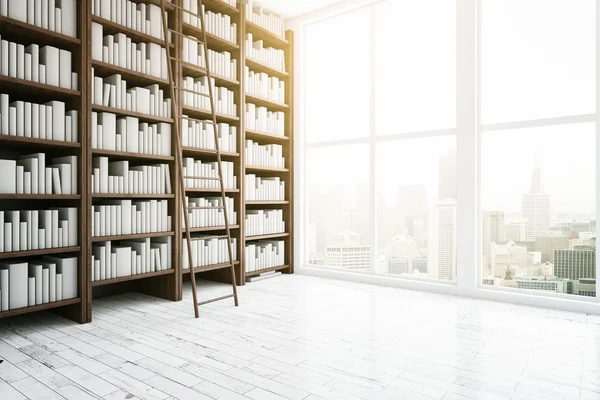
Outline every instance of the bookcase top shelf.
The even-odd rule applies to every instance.
[[[91,198],[103,199],[101,198],[110,199],[126,199],[130,198],[135,199],[139,198],[142,199],[173,199],[175,196],[172,194],[127,194],[105,193],[93,193]]]
[[[166,232],[149,233],[141,234],[118,235],[110,236],[92,237],[92,242],[100,242],[118,240],[125,240],[140,239],[161,237],[170,236],[174,236],[174,231],[168,231]]]
[[[251,33],[253,36],[253,40],[263,40],[265,47],[283,48],[285,50],[289,45],[289,41],[284,38],[282,38],[262,27],[249,20],[245,19],[246,33]]]
[[[286,111],[290,107],[286,104],[280,103],[258,96],[246,92],[246,103],[252,103],[258,106],[263,106],[269,108],[270,111]]]
[[[76,298],[70,299],[52,302],[47,303],[38,305],[19,308],[0,312],[0,318],[9,317],[23,314],[51,309],[57,308],[69,305],[81,303],[81,296]]]
[[[95,156],[108,156],[115,160],[124,160],[133,159],[143,161],[155,161],[166,162],[168,163],[174,161],[174,156],[165,156],[148,154],[127,152],[109,150],[97,149],[92,149],[92,154]]]
[[[247,241],[264,240],[269,239],[282,238],[290,236],[290,234],[288,233],[280,233],[276,234],[263,235],[253,236],[246,236],[245,239]]]
[[[202,67],[186,62],[182,62],[182,71],[184,76],[190,76],[194,77],[201,76],[207,76],[208,74],[206,69]],[[239,81],[234,80],[211,73],[211,77],[215,79],[216,86],[221,86],[229,88],[234,88],[239,87],[240,84]]]
[[[246,65],[253,71],[258,72],[263,72],[271,76],[277,77],[281,79],[286,79],[290,76],[288,72],[282,71],[275,69],[246,57],[245,61]]]
[[[171,269],[162,270],[153,272],[133,275],[115,278],[96,281],[91,282],[92,287],[101,286],[123,282],[143,279],[172,274],[174,274],[175,270],[171,268]]]
[[[134,117],[140,119],[141,121],[148,122],[157,123],[161,122],[168,123],[173,123],[173,119],[169,118],[135,112],[101,105],[93,104],[91,107],[93,111],[102,112],[107,112],[115,114],[118,117]]]
[[[145,87],[153,84],[157,84],[163,89],[168,87],[170,81],[158,77],[147,74],[143,74],[139,72],[107,63],[96,60],[92,60],[91,64],[95,71],[95,75],[105,77],[120,73],[123,79],[127,81],[128,87],[134,87],[138,86]]]
[[[0,259],[20,258],[25,257],[45,255],[80,252],[81,248],[80,246],[74,246],[72,247],[64,247],[54,248],[35,250],[31,250],[12,252],[4,252],[0,253]]]
[[[81,44],[81,40],[77,38],[72,37],[17,20],[4,16],[0,16],[0,35],[7,38],[14,39],[21,44],[26,44],[35,43],[41,46],[45,45],[49,45],[61,48],[67,50],[73,50],[78,48]]]
[[[213,265],[204,266],[194,267],[194,273],[206,272],[225,268],[229,267],[232,264],[228,262],[229,263],[211,264]],[[189,274],[191,269],[187,268],[189,269],[183,269],[182,272],[184,274]],[[239,265],[239,261],[234,261],[234,265]]]
[[[226,230],[226,226],[216,226],[212,227],[191,228],[189,233],[195,233],[208,232]],[[238,225],[230,225],[230,230],[238,229],[241,227]],[[182,233],[186,232],[186,228],[182,228]]]
[[[227,51],[231,53],[238,53],[240,49],[239,45],[228,41],[210,33],[206,32],[206,38],[207,44],[209,48],[216,51]],[[182,30],[185,35],[192,36],[201,41],[203,36],[202,35],[202,30],[199,28],[187,23],[182,23]]]
[[[216,150],[196,148],[192,147],[182,147],[183,155],[192,157],[205,156],[216,156],[217,154]],[[239,153],[225,152],[221,152],[221,158],[235,158],[239,157]]]
[[[278,266],[270,268],[258,270],[256,271],[246,272],[246,276],[248,277],[257,276],[266,273],[270,272],[283,270],[289,268],[289,265],[280,265],[282,266]]]
[[[19,95],[27,98],[34,99],[34,102],[43,103],[48,100],[71,100],[75,97],[81,96],[81,91],[69,89],[26,80],[3,75],[0,75],[0,85],[2,93]]]

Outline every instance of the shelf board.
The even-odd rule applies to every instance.
[[[192,228],[190,229],[190,233],[209,232],[213,231],[226,230],[226,226],[216,226],[214,227],[210,227]],[[232,225],[228,228],[231,230],[235,229],[239,229],[240,225]],[[184,227],[182,230],[183,234],[184,232],[185,234],[186,230]]]
[[[44,304],[33,306],[24,307],[0,312],[0,318],[7,317],[29,313],[39,311],[57,308],[70,305],[75,304],[81,303],[81,298],[79,297],[77,298],[70,299],[59,301],[51,302]]]
[[[130,0],[133,2],[137,4],[152,4],[161,7],[162,0]],[[165,9],[168,10],[172,10],[175,8],[174,7],[170,0],[165,1]]]
[[[275,234],[266,235],[252,236],[246,236],[245,240],[248,241],[261,240],[266,239],[281,238],[290,236],[290,234],[288,233],[279,233]]]
[[[104,193],[91,193],[92,198],[115,199],[139,198],[146,199],[173,199],[175,196],[172,194],[126,194]]]
[[[0,259],[5,259],[26,257],[33,256],[47,255],[65,253],[73,253],[81,251],[81,246],[73,246],[71,247],[51,248],[47,249],[35,250],[20,251],[12,252],[6,252],[0,253]]]
[[[245,32],[253,34],[253,40],[263,40],[265,46],[268,47],[282,48],[285,50],[289,45],[289,41],[277,35],[255,23],[247,19],[244,19],[245,25]]]
[[[51,98],[55,100],[71,100],[75,97],[81,96],[81,92],[79,91],[26,80],[2,75],[0,75],[0,86],[2,89],[3,93],[12,94],[17,94],[25,96],[32,99],[36,99],[35,101],[40,102],[40,97],[44,99]]]
[[[174,274],[175,270],[172,268],[169,269],[147,273],[140,274],[121,277],[96,281],[91,282],[92,287],[101,286],[117,283],[128,281],[136,280],[154,277],[159,276]]]
[[[150,42],[158,44],[164,47],[165,41],[161,39],[128,27],[95,15],[92,15],[92,21],[103,25],[103,34],[111,34],[124,33],[131,39],[135,42]],[[174,45],[170,43],[170,47],[174,47]]]
[[[134,117],[139,119],[143,121],[152,122],[158,122],[173,123],[173,119],[169,118],[140,113],[106,106],[94,104],[92,104],[91,107],[93,111],[104,112],[108,112],[113,113],[117,115],[117,117]]]
[[[100,76],[105,77],[116,74],[121,74],[123,79],[127,81],[128,87],[143,86],[148,86],[154,84],[158,84],[162,88],[169,86],[169,80],[164,79],[147,74],[145,74],[129,69],[103,62],[96,60],[92,60],[91,63],[94,70],[95,76]]]
[[[275,102],[271,100],[258,96],[252,94],[246,93],[246,102],[252,103],[259,106],[263,106],[268,108],[271,110],[281,111],[285,111],[289,109],[289,107],[287,104]]]
[[[231,15],[235,15],[239,14],[239,10],[236,8],[221,0],[203,0],[202,3],[206,9],[218,13],[223,13]]]
[[[186,188],[185,191],[191,193],[195,192],[204,193],[221,193],[221,189],[217,188]],[[225,189],[225,193],[238,193],[241,191],[238,189]]]
[[[239,45],[228,41],[210,33],[206,32],[206,40],[208,48],[217,51],[227,51],[233,53],[239,52]],[[191,36],[196,38],[201,41],[203,36],[202,35],[202,30],[192,25],[187,23],[183,23],[182,28],[183,34]]]
[[[216,150],[207,149],[203,149],[191,147],[182,147],[182,152],[183,150],[184,155],[193,155],[191,156],[198,155],[209,155],[214,156],[218,155]],[[224,158],[232,158],[239,157],[239,153],[223,152],[221,152],[221,156]]]
[[[221,269],[230,268],[231,264],[232,263],[227,263],[215,264],[211,265],[198,267],[194,267],[194,273],[206,272]],[[182,274],[190,274],[190,270],[189,268],[187,269],[182,269]],[[234,265],[238,265],[240,261],[234,261]]]
[[[205,68],[186,62],[181,62],[183,76],[190,76],[195,77],[199,74],[201,76],[206,76],[209,74]],[[223,86],[231,89],[234,88],[239,87],[240,83],[239,81],[228,78],[211,73],[211,77],[215,79],[216,86]]]
[[[81,199],[81,195],[72,195],[50,194],[0,194],[0,199],[23,200],[77,200]]]
[[[174,156],[164,156],[148,154],[137,153],[117,151],[110,150],[96,149],[92,149],[92,154],[100,156],[109,156],[114,158],[123,159],[132,159],[152,161],[157,161],[170,162],[174,160]]]
[[[168,232],[163,232],[140,234],[118,235],[110,236],[92,237],[92,242],[100,242],[118,240],[125,240],[140,239],[160,237],[170,236],[174,236],[174,231],[166,231]]]
[[[255,166],[244,166],[247,171],[269,172],[284,173],[288,173],[290,169],[284,168],[283,169],[277,168],[261,167]]]
[[[245,201],[245,204],[248,205],[285,205],[289,204],[289,201]]]
[[[193,118],[202,119],[207,119],[212,120],[212,114],[210,111],[206,110],[183,105],[182,110],[183,114]],[[236,117],[217,113],[216,116],[217,122],[235,123],[239,122],[239,117]]]
[[[10,40],[16,39],[21,44],[37,43],[41,47],[44,45],[50,45],[64,49],[73,50],[77,48],[81,43],[80,39],[72,37],[46,29],[24,22],[20,21],[4,16],[0,16],[0,34]]]
[[[245,132],[246,137],[250,139],[265,140],[287,141],[289,141],[289,137],[260,132],[246,129]]]
[[[276,69],[258,62],[246,57],[245,63],[250,69],[254,71],[267,73],[268,75],[277,77],[282,79],[286,79],[289,77],[289,73],[282,71]]]
[[[43,139],[27,137],[13,136],[6,135],[2,134],[0,137],[0,148],[4,148],[9,145],[17,145],[21,147],[25,147],[38,148],[42,147],[57,148],[65,148],[76,149],[81,148],[81,144],[77,142],[70,142],[54,140]]]
[[[278,266],[270,268],[259,270],[258,271],[246,272],[245,275],[247,277],[258,276],[262,274],[270,272],[283,270],[289,268],[289,265],[280,265],[282,266]]]

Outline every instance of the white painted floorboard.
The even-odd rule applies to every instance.
[[[255,282],[239,288],[240,307],[234,308],[232,299],[200,307],[201,319],[194,319],[190,285],[184,288],[184,301],[175,303],[134,293],[94,301],[94,322],[83,326],[47,313],[0,320],[0,396],[0,400],[26,399],[113,400],[137,399],[160,400],[189,399],[265,400],[374,399],[396,400],[543,399],[600,399],[600,317],[460,298],[297,275],[286,276]],[[231,287],[202,281],[199,287],[200,299],[228,294]]]

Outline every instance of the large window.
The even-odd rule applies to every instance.
[[[455,6],[446,0],[403,2],[390,0],[380,2],[311,24],[305,28],[304,38],[306,82],[304,86],[306,191],[305,246],[306,258],[311,267],[450,281],[456,278],[456,135],[456,72]]]
[[[302,102],[304,109],[302,158],[305,164],[303,200],[309,205],[304,216],[304,261],[325,276],[333,269],[373,274],[395,284],[460,294],[500,298],[541,299],[535,305],[576,299],[578,304],[593,305],[600,297],[596,290],[597,261],[596,248],[599,166],[598,162],[597,91],[597,0],[423,0],[417,1],[365,0],[345,2],[339,12],[303,24],[302,47],[304,72]]]
[[[592,114],[595,110],[595,0],[539,0],[482,0],[481,47],[481,191],[482,220],[481,277],[483,285],[488,285],[592,297],[596,296],[596,128]],[[557,23],[569,29],[556,29]]]

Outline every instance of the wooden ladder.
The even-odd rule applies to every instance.
[[[183,215],[191,280],[193,295],[195,317],[199,318],[199,306],[213,302],[230,298],[234,298],[235,307],[239,305],[238,301],[232,243],[226,197],[223,181],[223,175],[222,160],[219,142],[219,135],[214,103],[212,77],[206,37],[202,0],[191,0],[197,1],[200,14],[195,14],[174,3],[161,0],[161,8],[165,46],[168,57],[167,63],[174,120],[177,154],[176,166],[179,171],[179,189]],[[189,225],[189,210],[204,209],[224,210],[224,215],[226,235],[220,238],[227,238],[227,242],[229,262],[215,266],[194,267],[192,252],[192,243]],[[181,130],[181,122],[185,119],[213,125],[213,129],[218,168],[218,178],[206,178],[187,176],[183,176],[183,156]],[[182,74],[182,60],[172,55],[175,50],[169,40],[169,33],[197,41],[203,45],[206,70],[209,90],[208,94],[194,91],[177,85],[174,80],[172,62],[177,65],[180,78]],[[232,294],[198,302],[195,273],[230,268],[232,288]],[[223,205],[214,207],[189,207],[185,184],[185,179],[217,180],[219,184]],[[209,98],[212,117],[212,121],[194,119],[180,114],[179,102],[182,93],[189,93]],[[202,40],[185,35],[175,29],[168,28],[168,20],[166,10],[167,4],[180,12],[179,21],[183,21],[183,15],[188,14],[192,18],[198,18],[201,24]]]

